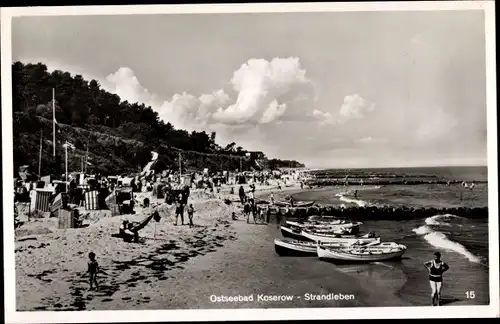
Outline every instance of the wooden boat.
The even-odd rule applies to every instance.
[[[309,221],[326,222],[338,220],[345,220],[336,216],[312,215],[313,216],[309,216],[308,219]]]
[[[392,242],[385,242],[381,243],[376,243],[363,246],[355,246],[336,248],[332,248],[325,245],[317,244],[317,254],[319,259],[328,259],[334,261],[364,262],[385,261],[389,260],[400,259],[407,249],[406,246]]]
[[[353,235],[359,233],[359,225],[349,224],[345,224],[348,226],[338,225],[334,225],[325,227],[311,226],[296,226],[287,224],[286,227],[290,229],[294,230],[294,232],[298,234],[300,230],[308,230],[314,233],[335,235],[338,234]]]
[[[346,224],[350,223],[346,220],[342,220],[322,221],[308,221],[310,220],[304,221],[297,221],[287,220],[286,223],[287,224],[291,226],[304,227],[312,226],[320,228],[323,227],[327,227],[345,224]]]
[[[310,207],[314,205],[315,201],[309,202],[301,201],[297,201],[293,203],[293,206],[292,205],[290,202],[280,201],[276,201],[274,204],[279,207],[300,207],[304,208],[305,207]]]
[[[325,229],[323,230],[333,229],[331,230],[336,229],[343,228],[347,229],[355,227],[358,227],[363,223],[359,222],[353,222],[355,223],[344,221],[339,221],[334,223],[324,222],[310,222],[308,221],[304,222],[286,221],[287,226],[292,226],[302,228],[318,230]]]
[[[369,233],[362,235],[337,234],[325,233],[320,233],[316,232],[306,229],[302,229],[300,235],[312,241],[321,242],[337,242],[348,243],[365,242],[369,243],[379,240],[381,239],[373,233]]]
[[[274,242],[275,246],[275,250],[278,255],[283,256],[317,256],[317,247],[318,243],[316,242],[297,240],[287,239],[283,239],[275,238]],[[330,248],[344,248],[349,247],[349,244],[343,243],[322,243],[322,247],[323,246]]]
[[[302,235],[302,229],[295,227],[294,228],[285,226],[281,226],[281,232],[283,236],[284,237],[285,237],[297,240],[306,241],[312,241]]]

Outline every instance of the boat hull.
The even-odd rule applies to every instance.
[[[315,245],[297,244],[293,244],[279,239],[275,239],[274,244],[275,242],[275,251],[278,255],[283,256],[317,256],[317,251]]]
[[[347,263],[345,262],[361,263],[383,261],[397,260],[401,259],[403,255],[406,251],[406,249],[402,249],[394,252],[379,254],[362,254],[364,255],[350,253],[345,249],[330,249],[322,247],[318,245],[317,248],[317,255],[320,260],[326,260],[334,262],[338,262]]]
[[[286,239],[282,239],[276,238],[274,241],[276,253],[283,256],[317,256],[317,244],[316,242],[296,240]],[[324,246],[331,248],[345,248],[349,246],[345,244],[333,243],[325,243]]]
[[[281,232],[283,236],[288,238],[303,241],[312,241],[301,234],[301,232],[296,232],[292,229],[288,227],[282,226],[281,227]]]
[[[301,233],[302,236],[312,241],[321,242],[345,243],[348,244],[357,242],[366,243],[370,243],[380,241],[380,237],[367,237],[351,235],[340,235],[338,236],[315,233],[308,231],[303,230]]]
[[[323,221],[294,221],[288,220],[286,221],[287,225],[289,225],[299,227],[310,227],[323,228],[338,227],[343,226],[358,225],[358,223],[355,224],[344,221],[333,221],[329,222]]]

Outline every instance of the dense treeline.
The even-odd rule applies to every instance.
[[[158,114],[152,108],[140,103],[131,103],[121,100],[119,96],[105,91],[96,80],[87,81],[80,75],[73,76],[68,72],[56,70],[49,73],[45,64],[24,64],[16,61],[12,66],[13,94],[14,166],[29,165],[37,169],[40,143],[40,131],[43,135],[42,174],[64,172],[64,154],[62,145],[66,140],[74,144],[76,149],[69,156],[69,169],[73,171],[80,170],[82,158],[88,150],[92,166],[87,166],[105,174],[114,174],[136,171],[151,159],[150,151],[160,152],[160,162],[157,167],[179,168],[178,149],[203,153],[199,154],[189,152],[181,155],[181,162],[184,169],[199,169],[207,167],[213,171],[221,170],[250,169],[253,163],[246,158],[246,150],[234,143],[222,147],[215,143],[217,133],[193,132],[175,128],[171,123],[160,120]],[[55,115],[59,125],[56,138],[56,159],[52,153],[52,119],[53,111],[52,92],[55,88]],[[274,168],[299,164],[294,161],[272,160]]]

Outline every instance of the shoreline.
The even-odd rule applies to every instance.
[[[89,215],[90,227],[70,230],[56,230],[52,233],[41,233],[22,241],[17,237],[16,250],[17,309],[21,311],[34,310],[198,309],[203,308],[256,308],[390,306],[414,306],[413,302],[401,295],[408,283],[403,272],[378,265],[344,267],[317,260],[317,258],[283,258],[275,253],[273,243],[275,237],[282,237],[272,214],[269,226],[248,224],[242,215],[240,203],[225,204],[224,200],[237,201],[237,195],[229,195],[230,186],[223,188],[220,193],[205,193],[201,190],[192,192],[192,202],[196,210],[194,220],[198,227],[173,226],[172,206],[166,205],[162,199],[150,198],[152,208],[136,208],[137,214],[112,217]],[[117,231],[122,219],[140,220],[156,207],[162,217],[159,223],[150,222],[140,233],[145,242],[139,244],[125,243],[120,239],[111,237],[112,233]],[[80,277],[85,271],[87,255],[90,250],[96,252],[98,261],[109,275],[100,277],[101,291],[88,293],[88,280]],[[295,296],[293,301],[219,303],[210,301],[210,296],[254,295],[255,300],[259,294]],[[276,199],[316,189],[302,189],[297,185],[285,187],[280,191],[274,186],[257,186],[256,198],[267,199],[272,191]],[[354,300],[330,301],[308,301],[303,297],[307,294],[354,294]],[[135,198],[140,201],[143,197],[150,197],[152,193],[138,193]],[[345,192],[345,188],[334,188],[333,194]],[[231,211],[237,212],[238,220],[231,220]],[[34,222],[45,223],[46,218]],[[152,237],[156,226],[156,235]]]

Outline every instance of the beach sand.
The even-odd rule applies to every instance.
[[[82,229],[56,230],[54,219],[44,219],[27,224],[16,242],[17,310],[115,310],[229,308],[395,306],[410,306],[414,303],[397,296],[406,281],[404,274],[395,268],[382,264],[363,266],[350,265],[340,266],[321,261],[314,257],[299,258],[278,256],[274,250],[274,238],[281,237],[277,224],[259,225],[245,223],[239,203],[225,204],[223,200],[238,201],[237,195],[229,195],[229,188],[224,188],[220,193],[210,194],[195,190],[191,196],[195,211],[195,227],[173,226],[172,207],[151,198],[152,207],[146,209],[136,208],[136,215],[109,217],[109,211],[92,212],[87,216],[90,226]],[[122,219],[140,220],[152,211],[155,206],[163,218],[156,225],[156,236],[153,240],[154,221],[150,222],[140,233],[144,243],[126,243],[110,235],[117,232]],[[90,251],[97,253],[97,260],[108,275],[99,275],[100,291],[88,291],[88,279],[82,277],[86,270],[87,256]],[[277,201],[302,191],[298,186],[285,187],[280,192],[273,186],[257,186],[257,198],[267,199],[272,191]],[[238,296],[253,296],[253,302],[214,303],[210,296]],[[351,300],[307,300],[306,294],[331,294],[351,295]],[[259,301],[258,295],[289,295],[293,300],[283,301]],[[52,233],[25,236],[31,227]],[[141,193],[135,198],[140,201],[151,193]],[[233,210],[240,218],[234,222],[230,216]],[[29,239],[19,241],[21,235]],[[336,188],[337,192],[342,192],[344,188]]]

